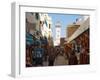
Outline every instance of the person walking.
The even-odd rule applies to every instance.
[[[72,51],[70,56],[69,59],[69,65],[77,65],[78,63],[78,61],[74,51]]]
[[[83,49],[80,55],[80,64],[89,64],[90,60],[89,62],[90,58],[89,60],[89,54],[88,50]]]
[[[55,55],[54,54],[54,48],[51,48],[50,51],[48,61],[49,62],[48,66],[53,66],[54,64]]]

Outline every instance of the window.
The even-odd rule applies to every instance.
[[[45,20],[46,28],[47,26],[47,21]]]
[[[49,23],[49,28],[50,30],[51,26]]]
[[[35,15],[37,21],[39,18],[39,13],[37,13]]]

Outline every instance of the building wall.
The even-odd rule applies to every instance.
[[[81,65],[82,61],[84,62],[85,60],[85,64],[87,64],[88,63],[89,65],[89,57],[90,53],[89,55],[90,51],[90,33],[89,35],[90,31],[90,23],[89,16],[87,17],[85,17],[85,19],[81,21],[80,25],[79,23],[75,23],[79,25],[79,27],[77,26],[79,28],[73,29],[73,27],[71,26],[70,26],[66,29],[68,29],[68,33],[67,33],[69,37],[68,38],[66,43],[65,46],[66,50],[65,48],[66,53],[69,53],[67,54],[71,53],[72,50],[74,50],[76,54],[78,61],[79,65],[80,63]],[[88,56],[87,60],[86,61],[84,57],[84,60],[81,60],[83,58],[80,58],[80,55],[82,55],[78,53],[83,53],[87,56]],[[74,27],[74,23],[73,25]],[[69,45],[70,43],[70,47]]]
[[[65,38],[60,38],[60,45],[63,46],[65,41]]]
[[[52,23],[52,20],[50,16],[47,15],[49,14],[45,14],[41,13],[38,15],[40,15],[40,19],[41,23],[40,26],[42,35],[47,37],[49,45],[50,47],[53,43],[51,42],[53,42],[52,35],[52,30],[51,29],[52,25],[51,27]]]
[[[73,40],[70,42],[66,44],[65,45],[65,52],[67,56],[68,56],[72,55],[69,53],[73,52],[71,51],[74,50],[78,60],[78,64],[90,64],[90,34],[89,33],[90,29],[88,29],[85,31]],[[85,55],[85,56],[84,57],[84,55]]]
[[[69,38],[80,26],[81,25],[76,25],[72,24],[74,25],[69,25],[67,28],[67,37]]]
[[[26,31],[33,35],[34,33],[34,31],[39,31],[40,30],[39,27],[39,16],[37,14],[38,18],[37,20],[36,17],[36,13],[27,12],[26,15]]]

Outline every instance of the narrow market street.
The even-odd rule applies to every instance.
[[[90,28],[89,24],[90,18],[89,16],[79,15],[75,15],[65,14],[67,15],[62,14],[38,13],[30,12],[26,12],[26,67],[50,66],[52,66],[75,65],[90,64],[90,55],[89,42],[90,38],[89,37],[90,35],[89,30],[90,32]],[[71,25],[70,23],[68,20],[68,19],[70,20],[71,18]]]

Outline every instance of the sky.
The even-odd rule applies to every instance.
[[[60,21],[61,23],[61,37],[66,37],[67,33],[66,35],[66,28],[68,24],[71,24],[77,20],[75,19],[82,17],[81,15],[75,14],[61,14],[55,13],[57,14],[53,13],[49,13],[48,15],[51,17],[52,21],[52,30],[53,38],[55,38],[55,33],[56,35],[55,29],[55,25],[57,21]]]

